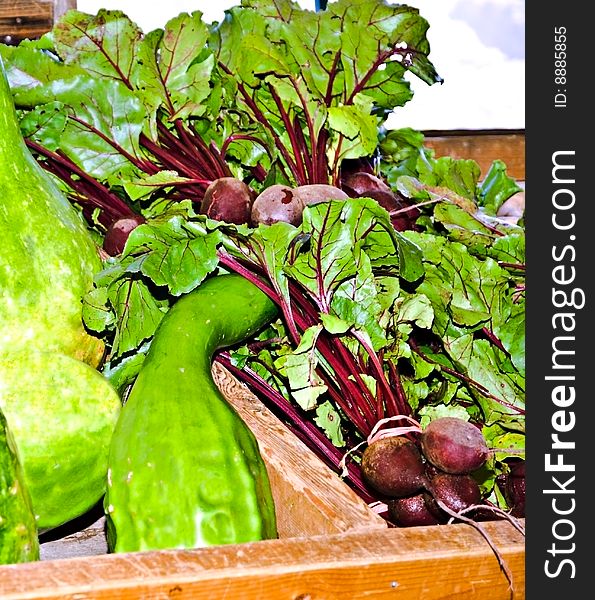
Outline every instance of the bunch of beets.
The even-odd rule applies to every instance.
[[[390,435],[376,438],[368,444],[361,457],[361,468],[365,482],[385,500],[391,523],[402,527],[440,524],[469,512],[476,511],[480,519],[501,512],[482,499],[481,489],[473,474],[485,464],[491,453],[479,428],[470,422],[454,417],[442,417],[432,420],[420,433],[416,440],[401,435]],[[513,462],[507,476],[499,482],[511,509],[510,515],[524,518],[525,492],[524,460]]]

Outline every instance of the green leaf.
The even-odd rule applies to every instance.
[[[385,249],[388,241],[392,247],[392,252],[383,251],[399,259],[399,269],[402,277],[409,280],[417,279],[423,271],[418,250],[412,243],[399,235],[392,227],[387,212],[371,199],[358,198],[345,201],[336,201],[324,202],[308,206],[304,210],[301,232],[309,238],[309,250],[297,254],[286,267],[286,272],[307,287],[317,301],[322,312],[329,312],[333,294],[342,283],[352,278],[362,269],[366,268],[365,264],[370,260],[365,252],[372,251],[377,235],[383,237]]]
[[[478,401],[483,410],[485,425],[490,425],[500,420],[502,415],[520,415],[513,407],[524,409],[524,389],[520,388],[517,381],[506,374],[501,367],[504,358],[501,352],[495,348],[486,340],[474,339],[472,335],[466,335],[453,340],[445,340],[445,347],[456,363],[464,370],[464,374],[484,387],[492,397],[478,392]]]
[[[134,229],[128,238],[122,257],[134,259],[125,267],[128,273],[141,273],[149,278],[158,286],[166,286],[173,296],[179,296],[192,290],[200,284],[218,265],[217,247],[221,241],[221,233],[217,231],[195,238],[183,227],[184,221],[179,215],[175,215],[167,221],[156,224],[145,223]]]
[[[156,191],[170,186],[187,182],[192,183],[192,180],[186,177],[182,177],[175,171],[167,170],[163,170],[151,175],[146,175],[123,183],[124,188],[132,201],[149,196]]]
[[[321,330],[321,326],[312,326],[305,331],[299,344],[293,352],[284,355],[277,359],[276,364],[280,370],[288,379],[292,396],[301,408],[305,410],[312,410],[318,403],[318,399],[327,389],[316,372],[318,361],[316,353],[316,342]]]
[[[476,195],[477,185],[481,172],[479,165],[474,160],[464,159],[456,159],[449,157],[440,157],[442,158],[428,160],[420,159],[418,164],[420,181],[424,184],[431,187],[442,187],[447,188],[456,194],[470,200],[475,201]]]
[[[436,405],[426,406],[419,410],[420,417],[419,421],[422,429],[425,429],[430,422],[439,418],[448,417],[458,418],[465,421],[469,421],[469,414],[465,408],[457,404],[440,404]]]
[[[430,301],[424,294],[417,294],[404,299],[398,303],[397,316],[398,322],[409,322],[413,323],[418,327],[425,329],[430,329],[432,325],[434,317],[434,311]]]
[[[145,359],[151,342],[146,342],[133,354],[124,357],[119,360],[114,361],[110,360],[105,363],[101,370],[104,375],[121,396],[125,395],[126,388],[134,382],[134,380],[140,371]]]
[[[206,107],[205,103],[211,91],[210,79],[214,64],[214,56],[205,49],[208,33],[207,27],[202,20],[202,12],[196,11],[189,14],[183,13],[167,22],[163,30],[158,29],[145,36],[139,48],[139,60],[133,79],[148,109],[149,114],[154,115],[159,108],[163,108],[167,113],[170,120],[181,119],[204,114]]]
[[[95,16],[75,10],[69,10],[61,17],[52,30],[52,39],[58,54],[66,64],[76,64],[94,77],[118,79],[130,87],[131,75],[136,63],[136,55],[142,35],[142,30],[121,11],[100,9]]]
[[[115,321],[115,315],[111,310],[108,303],[108,293],[107,288],[103,287],[93,289],[84,296],[83,301],[83,309],[82,316],[85,326],[94,331],[100,333],[107,331],[112,327]]]
[[[339,447],[345,446],[345,440],[344,440],[341,428],[341,419],[339,414],[330,402],[325,401],[316,408],[316,416],[314,419],[315,423],[323,430],[334,446]]]
[[[21,131],[24,137],[43,142],[44,147],[50,151],[54,151],[60,148],[61,139],[66,125],[67,119],[66,109],[63,103],[59,102],[49,102],[49,103],[37,106],[32,110],[24,114],[20,122]]]
[[[478,201],[479,205],[485,208],[489,214],[496,215],[499,209],[506,200],[516,193],[523,190],[512,178],[507,175],[507,171],[505,163],[500,160],[495,160],[491,165],[489,170],[478,189]]]
[[[116,334],[112,344],[112,356],[116,358],[122,355],[136,350],[143,342],[152,337],[165,313],[163,301],[157,301],[145,283],[139,280],[122,278],[110,285],[108,292],[110,302],[115,312],[117,320]]]
[[[327,331],[332,334],[343,334],[347,332],[350,328],[352,324],[332,314],[322,313],[320,316],[322,324]]]

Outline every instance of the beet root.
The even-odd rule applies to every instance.
[[[525,471],[525,461],[521,460],[511,464],[509,473],[506,475],[504,491],[506,500],[511,510],[513,516],[521,518],[525,516],[525,492],[526,488]]]
[[[389,517],[393,523],[399,526],[404,527],[428,525],[438,525],[440,521],[429,509],[427,505],[424,493],[418,493],[414,495],[401,498],[396,498],[389,500],[387,504]]]
[[[256,226],[261,223],[269,225],[278,222],[286,222],[296,226],[301,223],[304,205],[301,199],[294,194],[294,190],[288,186],[280,184],[276,184],[267,188],[257,196],[252,206],[251,215],[252,224]]]
[[[401,497],[413,494],[423,488],[426,482],[424,465],[422,457],[416,445],[404,437],[390,436],[376,440],[367,446],[362,456],[361,467],[363,478],[370,487],[382,494],[393,497]]]
[[[428,484],[425,498],[429,509],[438,519],[442,519],[446,518],[443,510],[441,504],[445,505],[451,512],[457,513],[481,502],[481,491],[478,483],[471,475],[465,474],[459,475],[446,473],[442,473],[434,476]]]
[[[145,218],[139,214],[134,216],[126,217],[114,221],[108,228],[103,241],[103,250],[111,256],[119,255],[124,249],[127,240],[131,232],[139,225],[145,222]]]
[[[456,474],[465,474],[470,473],[481,467],[487,460],[489,453],[486,441],[479,429],[469,422],[455,417],[442,417],[430,422],[421,435],[420,441],[423,453],[427,460],[439,469],[447,473]]]
[[[249,223],[254,199],[254,194],[247,184],[236,178],[232,177],[223,177],[215,180],[208,186],[201,202],[201,212],[210,218],[216,220],[239,225]]]
[[[294,195],[300,198],[304,206],[330,200],[343,200],[349,198],[348,194],[339,188],[331,185],[323,184],[310,184],[297,187],[293,191]]]

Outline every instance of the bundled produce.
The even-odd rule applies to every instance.
[[[412,97],[407,72],[430,84],[442,81],[428,57],[427,22],[412,7],[373,0],[338,0],[319,13],[303,10],[289,0],[244,0],[219,23],[205,24],[199,11],[182,14],[146,35],[120,11],[100,10],[96,16],[70,10],[46,37],[14,48],[2,47],[22,130],[32,151],[81,211],[109,254],[85,298],[84,323],[105,342],[108,352],[102,372],[127,401],[112,446],[113,474],[106,501],[112,547],[121,550],[239,539],[225,533],[228,518],[212,537],[189,526],[188,514],[206,515],[204,507],[173,481],[161,483],[184,508],[170,530],[146,523],[170,512],[153,497],[145,508],[141,500],[156,489],[150,471],[135,470],[128,486],[126,461],[133,456],[125,438],[137,439],[138,461],[153,462],[153,451],[140,442],[152,431],[157,444],[180,450],[183,466],[194,457],[180,431],[203,413],[188,387],[190,377],[205,383],[217,408],[221,405],[207,373],[212,357],[258,394],[284,423],[368,502],[387,501],[383,515],[392,525],[435,524],[482,504],[481,518],[521,512],[511,498],[522,488],[519,461],[524,461],[524,221],[512,224],[497,217],[501,205],[520,189],[497,160],[484,175],[475,161],[434,157],[418,131],[383,129],[385,117]],[[228,334],[236,317],[223,283],[229,276],[264,295],[272,310],[252,325],[239,318],[240,336]],[[361,451],[372,432],[399,418],[413,419],[428,433],[408,432]],[[215,337],[225,333],[225,343],[212,345],[202,324],[196,326],[179,356],[178,319],[189,328],[194,311],[212,322]],[[408,468],[386,467],[395,475],[387,488],[363,470],[375,450],[377,464],[405,456]],[[446,417],[476,433],[467,444],[459,435],[458,451],[438,449]],[[265,536],[274,535],[268,495],[244,498],[265,508],[248,512]],[[185,401],[166,399],[156,370],[163,363],[171,374],[167,383],[183,389]],[[175,409],[175,434],[168,440],[159,429]],[[471,459],[463,471],[449,462],[469,452]],[[217,467],[217,476],[229,484],[233,472]],[[236,424],[220,435],[231,442]],[[211,500],[225,514],[223,499]],[[144,515],[135,527],[132,515]]]

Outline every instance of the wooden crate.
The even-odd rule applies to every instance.
[[[477,161],[484,177],[495,157],[501,160],[507,165],[507,172],[513,178],[521,181],[525,181],[525,130],[453,130],[451,131],[424,131],[425,144],[434,150],[436,157],[449,156],[453,158],[470,159]]]
[[[66,10],[76,7],[76,0],[0,0],[0,42],[7,44],[16,44],[25,39],[36,39],[51,29],[54,23]]]
[[[71,600],[193,599],[200,600],[355,600],[362,598],[412,600],[426,599],[505,600],[524,598],[524,538],[512,525],[503,521],[484,524],[513,577],[514,595],[493,551],[475,528],[462,524],[409,528],[391,528],[272,415],[257,398],[218,365],[213,369],[218,384],[256,435],[269,473],[278,515],[279,539],[190,550],[178,550],[107,555],[102,520],[67,536],[42,544],[42,561],[0,567],[0,599],[5,600],[34,600],[67,598]]]

